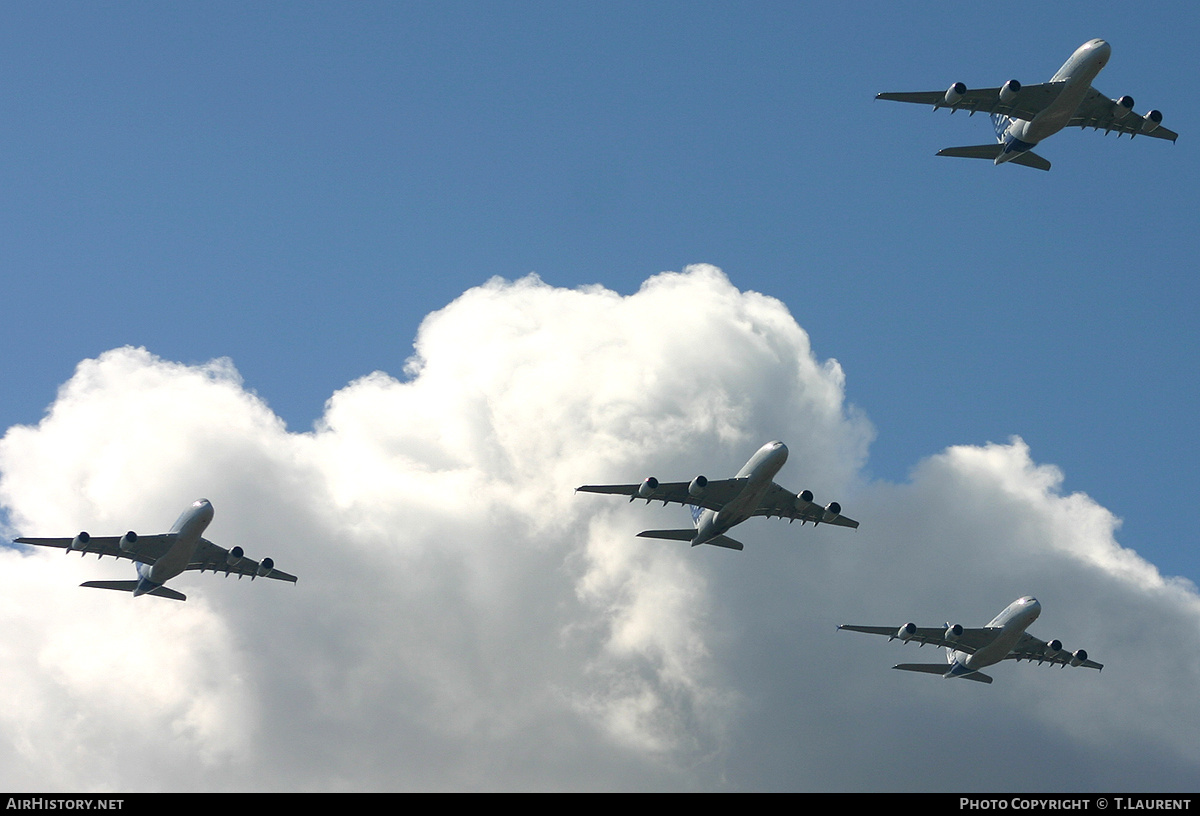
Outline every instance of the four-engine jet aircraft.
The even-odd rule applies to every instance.
[[[1102,669],[1103,665],[1089,660],[1086,651],[1065,652],[1059,640],[1044,642],[1026,633],[1026,629],[1040,615],[1041,605],[1034,597],[1027,596],[1014,601],[985,627],[968,629],[956,624],[947,624],[941,628],[917,627],[911,622],[897,628],[889,627],[842,625],[839,629],[882,635],[905,642],[915,641],[921,645],[932,644],[946,649],[947,662],[939,664],[897,664],[894,669],[935,674],[948,678],[960,677],[990,684],[994,680],[979,670],[1007,659]]]
[[[130,531],[123,536],[97,537],[82,531],[73,538],[16,538],[17,543],[64,548],[66,552],[95,553],[100,557],[106,555],[134,560],[138,579],[126,581],[87,581],[80,586],[132,592],[134,596],[146,594],[186,601],[186,595],[162,585],[168,580],[187,570],[211,571],[243,576],[272,578],[296,583],[297,577],[275,569],[272,559],[266,557],[260,562],[244,557],[242,547],[234,547],[230,552],[200,537],[213,518],[213,507],[207,499],[199,499],[184,511],[168,533],[142,536]]]
[[[637,536],[658,539],[689,541],[692,545],[709,544],[742,551],[743,544],[725,535],[729,529],[753,516],[777,516],[817,524],[824,523],[857,528],[858,522],[841,515],[841,506],[835,501],[823,507],[813,503],[813,495],[808,489],[796,495],[771,481],[786,461],[788,450],[782,442],[772,441],[760,448],[733,479],[710,480],[698,475],[690,482],[661,483],[651,476],[639,484],[619,485],[583,485],[577,491],[610,494],[628,495],[631,499],[659,500],[665,504],[673,502],[691,506],[695,529],[650,530],[641,532]]]
[[[945,107],[952,110],[985,111],[991,115],[998,144],[946,148],[936,154],[943,156],[992,159],[996,165],[1009,162],[1049,171],[1051,162],[1031,152],[1038,143],[1068,126],[1126,133],[1132,138],[1139,134],[1175,141],[1179,135],[1161,125],[1162,113],[1153,109],[1143,116],[1133,112],[1134,100],[1128,96],[1110,99],[1094,89],[1090,84],[1109,59],[1112,47],[1104,40],[1094,39],[1079,47],[1048,83],[1024,86],[1014,79],[997,88],[970,90],[961,82],[954,82],[946,92],[879,93],[877,99],[933,105],[934,109]]]

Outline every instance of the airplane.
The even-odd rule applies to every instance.
[[[661,483],[652,476],[637,485],[583,485],[575,491],[609,494],[629,495],[630,499],[660,500],[665,504],[674,502],[690,506],[695,529],[648,530],[637,534],[641,537],[690,542],[692,546],[708,544],[742,551],[744,544],[724,534],[734,526],[754,516],[777,516],[816,524],[824,523],[857,529],[860,523],[841,515],[841,506],[835,501],[824,507],[813,503],[813,495],[808,489],[796,495],[771,481],[787,460],[788,449],[781,441],[771,441],[762,446],[733,479],[710,480],[699,474],[690,482]]]
[[[994,678],[982,673],[981,669],[1006,659],[1035,661],[1063,666],[1070,665],[1102,670],[1103,666],[1089,659],[1086,651],[1082,649],[1071,652],[1064,651],[1060,640],[1044,642],[1026,633],[1026,629],[1040,614],[1041,604],[1031,595],[1015,600],[983,628],[965,628],[957,624],[947,624],[941,628],[916,627],[911,621],[898,628],[891,627],[840,625],[838,629],[882,635],[907,643],[911,641],[946,648],[947,663],[921,664],[897,664],[893,669],[941,675],[945,678],[963,678],[990,684]]]
[[[135,597],[146,594],[182,601],[187,600],[184,594],[164,586],[165,582],[187,570],[212,571],[241,576],[264,577],[296,583],[297,577],[275,569],[273,560],[265,557],[260,563],[245,557],[242,547],[225,550],[200,536],[213,519],[214,511],[211,502],[203,498],[194,502],[184,511],[168,533],[152,535],[139,535],[131,530],[123,536],[98,537],[82,531],[73,538],[16,538],[15,542],[31,545],[64,548],[65,552],[96,553],[99,559],[106,555],[135,561],[137,580],[121,581],[87,581],[80,586],[132,592]]]
[[[981,110],[991,115],[998,144],[945,148],[936,154],[942,156],[993,159],[995,165],[1010,162],[1049,171],[1051,163],[1031,151],[1037,144],[1067,126],[1093,129],[1128,134],[1133,138],[1140,134],[1175,141],[1179,134],[1161,126],[1162,113],[1153,109],[1143,116],[1133,112],[1134,100],[1129,96],[1111,99],[1096,91],[1090,84],[1109,59],[1112,47],[1103,39],[1093,39],[1079,47],[1047,83],[1023,86],[1014,78],[999,88],[968,90],[963,82],[954,82],[947,91],[879,93],[877,99],[932,105],[934,109],[969,110],[971,115]]]

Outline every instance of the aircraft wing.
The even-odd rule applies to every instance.
[[[1050,663],[1056,665],[1070,665],[1073,660],[1073,653],[1062,649],[1055,650],[1047,643],[1025,632],[1014,648],[1005,659],[1022,660]],[[1101,670],[1103,665],[1089,659],[1084,659],[1079,665],[1089,668]]]
[[[107,555],[152,565],[169,550],[176,537],[173,533],[140,536],[126,549],[120,548],[121,536],[90,536],[85,543],[73,538],[46,538],[24,537],[15,539],[16,543],[58,548],[75,552],[97,554],[99,558]]]
[[[916,643],[922,646],[927,644],[939,647],[948,647],[968,653],[972,653],[989,644],[995,639],[1000,630],[995,628],[963,628],[960,634],[952,638],[947,636],[948,627],[917,627],[906,624],[898,627],[874,626],[840,625],[838,629],[874,634]]]
[[[826,508],[811,501],[807,501],[773,482],[764,495],[758,507],[752,514],[756,516],[778,517],[817,523],[825,523],[853,528],[858,528],[859,522],[841,515],[839,506],[839,514],[827,521],[826,516]]]
[[[235,548],[231,558],[231,552],[201,537],[190,562],[184,570],[210,571],[249,577],[264,577],[297,583],[296,576],[274,569],[272,559],[265,559],[261,562],[242,556],[240,548]]]
[[[623,485],[586,485],[578,487],[575,491],[629,496],[631,501],[636,498],[667,503],[678,503],[719,511],[741,492],[748,480],[744,478],[734,478],[719,480],[709,480],[696,496],[689,492],[691,482],[657,483],[652,489],[648,482]]]
[[[1106,133],[1114,131],[1132,136],[1143,135],[1175,141],[1178,137],[1177,133],[1160,125],[1148,132],[1142,129],[1146,121],[1142,115],[1130,110],[1118,118],[1115,113],[1126,110],[1116,105],[1113,100],[1092,88],[1090,88],[1068,125],[1084,128],[1104,129]]]
[[[952,104],[946,102],[947,91],[878,93],[876,99],[931,105],[935,108],[945,108],[975,112],[995,113],[1029,121],[1056,99],[1065,83],[1057,82],[1023,86],[1009,103],[1000,100],[1000,88],[967,90]]]

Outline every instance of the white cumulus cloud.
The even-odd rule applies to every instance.
[[[1192,584],[1165,576],[1117,541],[1118,519],[1084,495],[1063,495],[1058,469],[1037,463],[1021,439],[932,451],[904,484],[871,483],[861,476],[874,430],[845,400],[842,367],[814,357],[806,333],[780,300],[737,289],[717,268],[701,266],[655,276],[629,297],[596,287],[564,291],[536,278],[489,281],[425,318],[408,359],[335,392],[312,432],[290,432],[225,359],[189,366],[123,347],[82,362],[36,427],[11,427],[0,440],[0,499],[19,535],[163,531],[193,498],[209,497],[217,512],[206,536],[300,576],[298,585],[185,574],[171,583],[190,595],[186,603],[78,588],[80,580],[130,577],[130,565],[54,552],[0,549],[0,681],[8,697],[0,718],[0,785],[42,790],[779,789],[1154,789],[1192,787],[1200,758],[1186,727],[1200,712],[1186,691],[1200,676],[1200,608]],[[792,454],[778,481],[841,503],[860,531],[753,520],[738,530],[745,552],[634,538],[639,529],[685,525],[685,511],[572,492],[578,484],[731,475],[767,439],[784,439]],[[981,624],[1019,595],[1037,594],[1045,610],[1033,633],[1088,650],[1104,672],[1003,664],[992,686],[890,672],[892,662],[915,659],[914,648],[834,629],[837,623]]]

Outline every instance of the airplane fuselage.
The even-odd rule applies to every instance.
[[[1003,660],[1011,652],[1026,630],[1040,615],[1041,607],[1039,602],[1031,596],[1025,596],[1013,602],[991,621],[986,628],[998,630],[995,639],[989,644],[971,653],[956,650],[951,653],[952,666],[946,677],[952,677],[980,670]]]
[[[788,450],[785,444],[779,441],[772,441],[762,446],[734,477],[748,479],[742,491],[719,511],[704,508],[696,519],[697,530],[693,545],[702,544],[726,532],[734,526],[748,519],[758,507],[764,495],[773,482],[774,477],[785,463],[788,457]]]
[[[136,596],[141,595],[160,587],[167,581],[183,572],[191,561],[203,533],[212,520],[214,513],[212,505],[207,499],[199,499],[183,512],[169,532],[175,536],[174,542],[168,551],[151,565],[136,563],[136,571],[139,579],[137,588],[132,592]]]
[[[1003,135],[1004,149],[995,159],[995,165],[1007,162],[1029,151],[1041,141],[1066,127],[1082,102],[1097,74],[1106,65],[1111,53],[1111,46],[1103,39],[1093,39],[1076,50],[1051,79],[1049,83],[1063,83],[1057,98],[1031,120],[1013,119]]]

